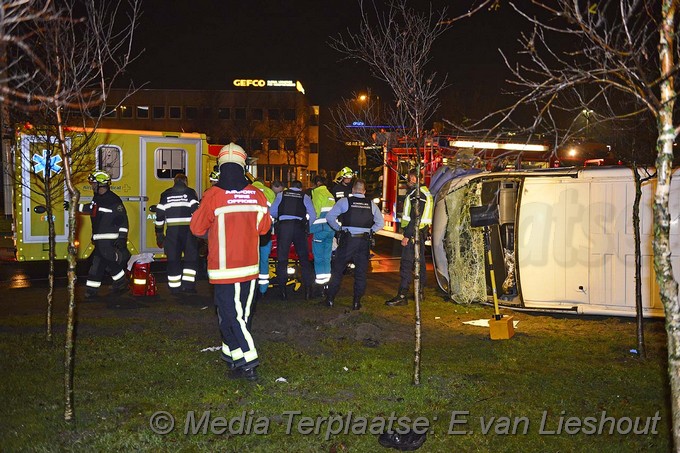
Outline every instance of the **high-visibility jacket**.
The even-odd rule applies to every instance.
[[[265,194],[249,183],[241,190],[227,190],[214,186],[206,191],[198,209],[191,218],[190,229],[194,235],[201,237],[208,233],[208,277],[212,284],[228,284],[248,281],[257,278],[259,271],[259,236],[265,234],[270,229],[271,219]]]
[[[264,193],[270,207],[272,203],[273,203],[276,197],[276,193],[275,192],[260,181],[256,181],[252,183],[252,185],[260,190]]]
[[[323,185],[313,189],[311,193],[312,202],[314,206],[317,217],[313,224],[314,225],[326,224],[326,216],[335,203],[335,199],[325,185]],[[310,232],[312,232],[310,226]]]
[[[163,233],[164,226],[189,225],[193,214],[199,206],[199,202],[195,190],[182,184],[177,184],[161,193],[160,201],[156,206],[156,212],[155,229],[157,233]]]
[[[79,204],[78,208],[79,212],[90,215],[92,224],[92,240],[115,240],[121,238],[127,238],[129,225],[126,210],[120,197],[110,190],[102,194],[95,193],[91,203]]]
[[[420,185],[420,195],[416,196],[416,190],[414,189],[406,196],[403,207],[403,211],[401,221],[401,225],[405,237],[413,237],[415,229],[412,220],[415,219],[415,215],[416,199],[420,204],[420,221],[418,227],[422,229],[432,225],[433,211],[433,197],[426,186]]]

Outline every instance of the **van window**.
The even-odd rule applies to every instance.
[[[121,160],[122,156],[122,152],[120,147],[113,145],[101,145],[96,149],[97,163],[97,169],[107,172],[111,176],[112,180],[118,180],[121,178],[122,168]]]
[[[155,152],[155,165],[157,178],[162,179],[171,179],[180,173],[186,174],[186,170],[187,154],[186,150],[178,148],[158,148]]]

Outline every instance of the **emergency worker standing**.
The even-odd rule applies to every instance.
[[[187,185],[188,181],[186,175],[180,173],[174,177],[174,186],[162,192],[159,202],[156,207],[155,233],[157,246],[163,248],[167,258],[167,271],[168,285],[172,294],[178,294],[182,291],[189,293],[196,293],[195,285],[198,261],[198,240],[191,232],[189,226],[193,213],[197,210],[199,203],[195,190]]]
[[[398,292],[394,298],[388,300],[384,303],[389,306],[400,306],[409,304],[407,294],[413,276],[415,260],[416,203],[420,203],[420,221],[418,225],[420,232],[418,245],[420,252],[420,299],[424,298],[422,292],[425,285],[426,272],[425,255],[425,243],[427,228],[432,225],[433,209],[433,197],[426,186],[420,184],[420,193],[416,195],[416,187],[419,177],[417,171],[411,170],[408,175],[407,186],[410,191],[405,198],[401,220],[401,227],[403,231],[402,248],[400,266],[400,284]]]
[[[128,229],[129,225],[126,210],[120,197],[110,190],[111,178],[109,174],[103,171],[95,171],[87,177],[93,189],[93,200],[89,203],[79,204],[78,212],[90,215],[92,226],[92,240],[94,247],[92,262],[87,276],[85,299],[94,299],[102,283],[103,276],[107,271],[113,279],[112,294],[120,294],[128,290],[128,279],[125,273],[125,267],[131,255],[127,248]]]
[[[269,284],[269,256],[271,252],[272,244],[271,234],[272,232],[271,227],[270,230],[264,235],[260,237],[260,247],[259,270],[258,282],[260,295],[264,295],[267,291]],[[251,184],[263,192],[267,200],[267,204],[270,209],[276,197],[275,192],[264,184],[264,183],[259,177]]]
[[[361,298],[365,292],[372,235],[384,227],[384,221],[381,212],[377,205],[365,197],[365,184],[364,180],[359,179],[354,183],[351,197],[344,197],[333,206],[326,216],[327,224],[336,231],[340,232],[339,243],[335,258],[332,264],[332,273],[326,297],[322,303],[329,307],[333,307],[335,297],[339,291],[344,270],[350,260],[354,260],[355,265],[354,280],[353,310],[359,310],[361,306]],[[342,225],[337,222],[340,217]]]
[[[272,223],[264,194],[249,183],[245,176],[246,153],[240,146],[232,143],[221,148],[218,158],[220,169],[220,178],[216,185],[206,191],[197,210],[192,217],[190,228],[195,236],[208,236],[208,275],[210,283],[214,285],[214,296],[222,339],[221,355],[232,371],[231,377],[254,381],[258,379],[256,368],[259,361],[253,338],[247,326],[251,311],[259,268],[259,251],[260,235],[266,234]]]
[[[277,221],[276,231],[277,237],[277,280],[280,290],[280,296],[282,300],[287,299],[286,285],[288,277],[287,271],[288,265],[288,256],[291,244],[294,244],[302,269],[302,274],[306,300],[310,298],[314,279],[312,266],[309,260],[309,253],[307,233],[308,229],[308,220],[311,224],[317,219],[311,198],[302,191],[302,183],[296,180],[292,182],[290,188],[284,190],[276,197],[271,209],[271,214]]]
[[[310,226],[310,231],[313,235],[312,250],[314,257],[315,285],[326,289],[331,277],[331,260],[333,240],[335,233],[333,229],[328,226],[326,219],[327,214],[335,204],[335,199],[325,184],[325,179],[321,176],[315,176],[314,181],[315,186],[311,192],[311,196],[317,218]]]
[[[351,168],[347,167],[342,168],[336,176],[337,183],[333,187],[331,192],[335,198],[336,203],[340,199],[344,197],[349,197],[352,192],[352,181],[354,174]]]

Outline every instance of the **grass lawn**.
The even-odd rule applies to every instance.
[[[369,278],[369,293],[360,312],[350,312],[351,294],[336,299],[337,306],[330,309],[295,298],[284,303],[270,298],[258,307],[253,330],[261,361],[259,383],[226,379],[226,367],[216,351],[200,351],[220,344],[208,282],[200,281],[200,295],[180,301],[171,298],[102,300],[79,304],[75,386],[76,421],[71,427],[63,421],[63,376],[64,288],[57,291],[54,345],[44,341],[44,289],[5,290],[0,317],[0,451],[310,451],[381,451],[375,433],[394,415],[394,427],[415,422],[429,425],[429,435],[420,451],[517,452],[595,451],[599,452],[670,451],[665,334],[662,320],[646,321],[647,361],[630,352],[635,346],[635,321],[628,319],[514,314],[519,323],[514,338],[504,341],[490,341],[487,329],[461,324],[465,321],[489,317],[493,310],[484,306],[459,306],[442,300],[434,289],[427,288],[423,312],[422,385],[413,387],[413,306],[388,308],[382,304],[394,289]],[[157,411],[165,411],[175,419],[174,429],[166,435],[155,434],[149,421]],[[639,430],[647,434],[633,434],[636,416]]]

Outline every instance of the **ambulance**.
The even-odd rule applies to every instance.
[[[215,164],[219,146],[208,144],[204,134],[113,129],[98,129],[94,132],[83,129],[71,128],[67,130],[67,146],[79,156],[72,161],[74,183],[80,192],[80,203],[88,203],[94,194],[86,178],[93,170],[104,170],[112,176],[111,189],[124,201],[129,221],[128,248],[133,255],[148,252],[162,258],[162,249],[157,247],[154,229],[155,207],[163,191],[173,185],[173,178],[181,172],[187,176],[189,185],[200,195],[209,185],[208,177]],[[53,217],[56,236],[56,259],[65,259],[67,253],[68,213],[66,209],[68,198],[63,176],[63,158],[54,138],[37,132],[30,128],[24,128],[18,135],[13,153],[14,171],[14,240],[17,261],[48,260],[48,222],[44,189],[47,175],[56,189],[52,194]],[[88,218],[78,216],[76,242],[78,249],[78,258],[87,258],[94,248],[91,242],[91,224]]]

